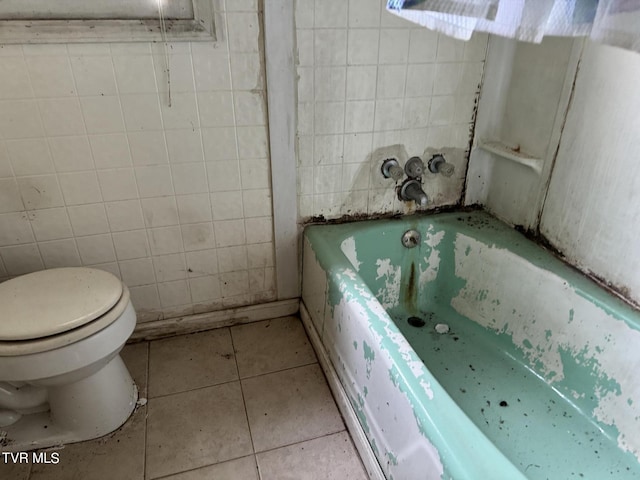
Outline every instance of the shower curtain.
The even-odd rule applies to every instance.
[[[596,41],[640,52],[640,0],[388,0],[387,9],[391,12],[430,29],[464,40],[469,39],[474,31],[486,32],[519,40],[540,43],[544,36],[587,36]]]

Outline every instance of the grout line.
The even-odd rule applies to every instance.
[[[353,442],[351,436],[346,427],[343,420],[343,428],[340,430],[324,434],[304,440],[299,441],[272,448],[255,453],[255,455],[272,452],[276,450],[293,446],[304,443],[323,438],[335,435],[344,432],[348,433],[349,439]],[[336,403],[332,396],[334,404]]]
[[[144,406],[145,410],[144,424],[143,455],[143,479],[146,479],[147,467],[147,456],[148,434],[148,419],[149,413],[150,369],[150,357],[151,343],[149,340],[146,347],[146,356],[147,360],[146,365],[146,388],[145,397],[147,401],[146,405]]]
[[[238,380],[239,383],[243,404],[245,416],[249,433],[251,443],[252,451],[254,455],[254,459],[257,466],[257,461],[255,458],[255,446],[251,426],[248,415],[246,400],[242,382]],[[239,368],[237,360],[235,345],[233,340],[233,336],[229,327],[227,327],[229,334],[234,355],[234,360],[236,367],[236,372],[239,378]]]

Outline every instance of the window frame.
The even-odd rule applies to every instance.
[[[146,19],[134,20],[112,19],[44,20],[0,20],[0,44],[78,43],[127,42],[190,41],[216,41],[213,6],[211,0],[193,0],[194,19],[165,20],[166,36],[162,34],[159,19]]]

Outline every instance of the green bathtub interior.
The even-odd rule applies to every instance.
[[[571,288],[635,330],[640,330],[639,313],[517,232],[482,211],[409,217],[398,220],[371,221],[309,228],[306,233],[311,240],[320,233],[326,241],[313,244],[318,258],[322,257],[322,249],[334,248],[347,238],[353,237],[357,250],[359,275],[373,293],[384,291],[384,277],[380,277],[376,259],[389,258],[392,264],[401,266],[400,304],[386,311],[439,384],[482,432],[528,479],[615,479],[640,478],[640,464],[634,455],[617,447],[618,430],[593,418],[596,401],[593,395],[575,399],[575,390],[590,392],[604,388],[615,390],[617,384],[613,378],[603,386],[603,379],[593,374],[593,364],[567,352],[562,357],[564,380],[550,382],[548,372],[542,372],[513,341],[509,332],[486,328],[458,313],[450,304],[465,285],[466,280],[456,277],[454,243],[456,234],[468,235],[487,245],[506,249],[536,266],[564,278]],[[444,231],[444,238],[438,243],[439,263],[436,279],[420,286],[419,275],[427,266],[424,258],[429,256],[429,246],[424,244],[410,250],[400,245],[401,233],[412,227],[424,234],[429,224],[432,231]],[[407,319],[415,316],[425,321],[424,327],[411,326]],[[448,333],[436,333],[434,326],[439,323],[449,325]],[[466,432],[449,432],[462,436]],[[530,295],[537,295],[533,286]]]

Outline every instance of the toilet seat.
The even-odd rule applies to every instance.
[[[15,356],[39,353],[59,348],[87,337],[105,328],[119,318],[130,303],[129,290],[118,278],[107,272],[85,268],[62,268],[42,271],[16,278],[0,284],[0,307],[4,313],[0,322],[0,356]],[[57,311],[54,307],[62,307]]]
[[[66,332],[96,319],[111,309],[118,301],[122,295],[123,283],[109,272],[90,268],[74,267],[45,270],[25,275],[0,283],[0,304],[3,314],[0,324],[0,341],[18,341],[36,339]]]

